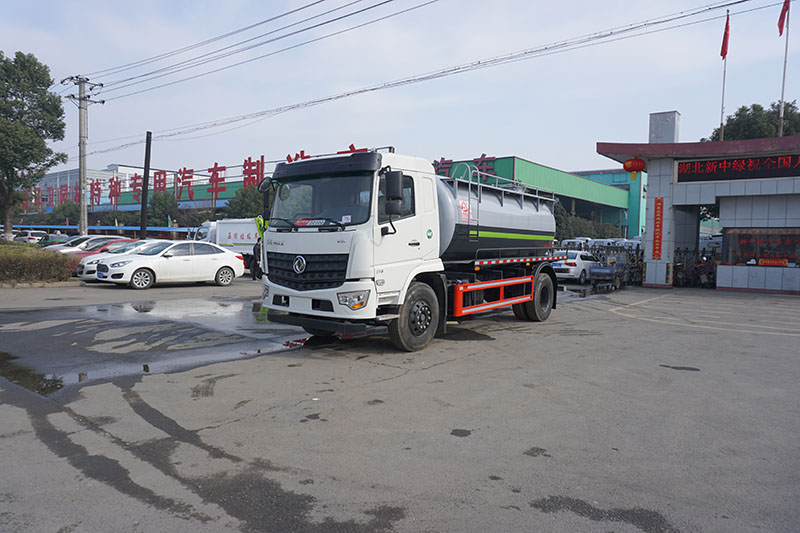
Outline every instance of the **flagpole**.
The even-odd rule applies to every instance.
[[[786,32],[785,51],[781,96],[779,119],[779,126],[778,137],[781,137],[783,133],[784,119],[784,108],[785,88],[786,74],[788,59],[789,29],[790,10],[786,10],[786,15],[785,28]]]
[[[729,36],[729,10],[727,10],[726,17],[726,22],[721,51],[721,55],[723,59],[723,65],[724,63],[723,72],[722,95],[721,103],[720,124],[720,141],[724,141],[724,108],[726,84],[727,64],[727,59]]]
[[[720,141],[724,141],[724,110],[725,94],[726,82],[727,60],[727,55],[724,60],[723,76],[722,91],[722,100],[720,120]]]

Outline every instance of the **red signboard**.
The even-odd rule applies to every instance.
[[[663,221],[664,197],[654,197],[654,213],[653,236],[652,259],[655,260],[660,260],[662,257],[662,243]]]
[[[788,154],[774,156],[695,161],[682,161],[678,163],[678,172],[677,179],[679,183],[690,182],[769,178],[792,177],[796,176],[800,165],[800,155],[792,155]]]

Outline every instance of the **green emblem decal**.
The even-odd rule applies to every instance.
[[[432,238],[433,234],[432,230],[430,229],[428,229],[427,232],[427,238],[430,239]]]

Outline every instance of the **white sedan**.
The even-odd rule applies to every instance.
[[[82,258],[76,267],[76,273],[78,278],[83,281],[97,281],[97,276],[96,269],[99,262],[104,259],[114,258],[123,255],[131,254],[146,246],[156,242],[165,242],[161,240],[147,239],[148,240],[128,241],[123,241],[110,245],[105,252],[89,255]]]
[[[161,241],[142,248],[135,253],[103,259],[97,264],[97,279],[120,284],[126,284],[135,289],[147,289],[156,283],[169,282],[197,282],[212,281],[221,286],[229,285],[235,277],[244,275],[243,257],[213,244],[188,241]]]
[[[586,251],[574,250],[566,250],[567,259],[563,261],[557,262],[552,265],[558,279],[571,279],[576,280],[581,284],[585,283],[592,267],[601,266],[600,261]]]

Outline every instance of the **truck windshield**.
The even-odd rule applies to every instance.
[[[279,182],[273,203],[269,227],[276,229],[306,227],[333,227],[337,228],[364,223],[369,219],[373,181],[371,172],[357,175],[341,176],[316,176]]]

